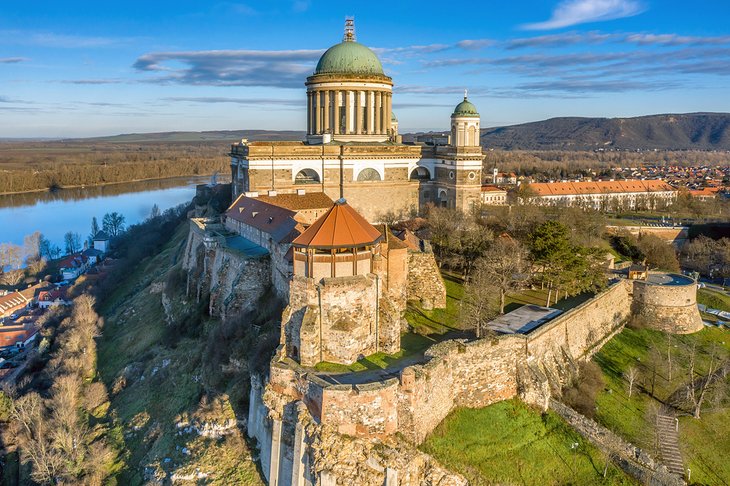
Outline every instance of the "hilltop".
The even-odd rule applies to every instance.
[[[688,114],[667,114],[653,115],[630,118],[592,118],[570,117],[552,118],[547,120],[509,126],[489,128],[482,131],[481,142],[484,147],[509,150],[592,150],[600,148],[634,150],[730,150],[730,113],[690,113]]]

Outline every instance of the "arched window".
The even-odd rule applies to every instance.
[[[430,180],[431,176],[429,170],[424,167],[417,167],[410,173],[410,180]]]
[[[381,179],[380,174],[374,169],[370,168],[366,168],[359,173],[357,177],[357,181],[380,181]]]
[[[312,169],[303,169],[296,174],[295,179],[295,184],[306,184],[319,183],[320,181],[319,175]]]

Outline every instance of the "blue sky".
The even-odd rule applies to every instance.
[[[305,81],[323,50],[341,40],[345,16],[355,16],[357,40],[375,50],[395,83],[394,108],[402,130],[446,129],[451,108],[459,102],[465,87],[479,109],[484,127],[538,120],[556,116],[632,116],[657,113],[730,110],[730,2],[723,0],[572,0],[451,2],[405,1],[330,1],[308,0],[201,2],[179,1],[70,2],[6,1],[0,11],[0,137],[67,137],[155,131],[241,129],[304,129]]]

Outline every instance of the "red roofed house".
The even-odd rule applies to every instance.
[[[660,204],[668,204],[676,200],[678,190],[661,180],[648,180],[628,179],[628,180],[533,183],[529,186],[537,195],[532,201],[538,204],[546,205],[582,206],[597,209],[606,209],[615,207],[622,209],[635,209],[642,206],[652,210]]]
[[[0,349],[4,349],[10,347],[24,348],[25,347],[36,339],[39,330],[33,322],[33,324],[4,326],[0,326]]]
[[[64,280],[74,280],[82,274],[89,268],[90,264],[88,257],[81,254],[73,254],[65,257],[59,263],[59,269],[61,276]]]
[[[60,289],[47,290],[41,291],[38,297],[38,307],[45,309],[56,306],[66,306],[71,305],[71,300],[67,297],[65,289],[59,288]]]
[[[8,317],[28,306],[31,302],[31,300],[27,298],[20,292],[14,292],[0,297],[0,318]]]
[[[481,195],[480,199],[482,204],[489,205],[507,205],[507,191],[497,186],[493,185],[481,185]]]

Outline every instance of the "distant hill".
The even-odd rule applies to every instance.
[[[715,150],[730,150],[730,113],[690,113],[653,115],[630,118],[590,118],[570,117],[554,118],[542,121],[502,127],[482,129],[481,142],[484,147],[512,150],[592,150],[600,148],[612,149]]]
[[[75,139],[68,139],[64,141],[127,143],[154,142],[214,142],[218,141],[231,143],[244,138],[269,141],[284,140],[302,140],[306,134],[302,131],[246,130],[223,130],[219,131],[205,131],[199,132],[189,131],[120,134],[112,136]]]

